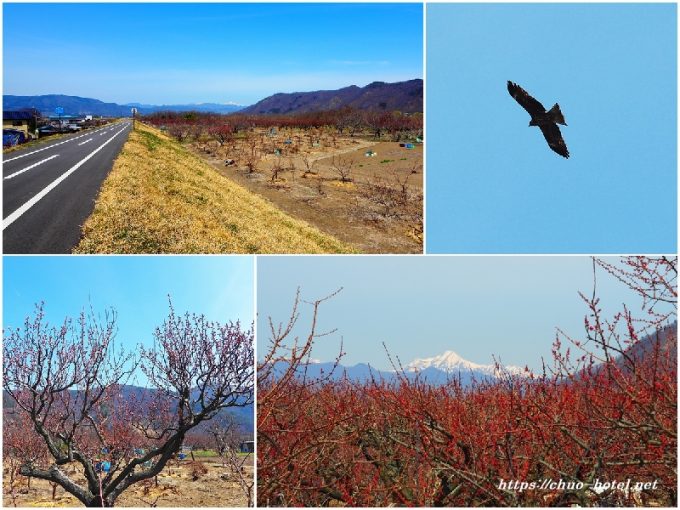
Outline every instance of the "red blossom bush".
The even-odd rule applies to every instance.
[[[603,318],[597,295],[582,296],[588,308],[584,338],[569,337],[559,330],[553,346],[553,357],[540,374],[504,375],[496,380],[477,381],[465,387],[455,377],[439,387],[403,375],[395,383],[376,380],[362,383],[328,377],[310,380],[303,373],[317,335],[316,318],[320,302],[316,302],[308,338],[287,343],[297,317],[298,298],[288,327],[271,328],[271,343],[258,371],[258,501],[261,506],[590,506],[677,505],[677,394],[676,259],[631,257],[616,265],[596,259],[593,264],[614,276],[643,297],[643,318],[637,321],[627,307],[610,319]],[[626,481],[656,482],[655,487],[637,490],[595,489],[595,481]],[[507,484],[512,481],[537,482],[537,488],[520,490]],[[276,361],[285,361],[284,370],[275,371]],[[565,486],[551,488],[549,482],[561,480]]]
[[[379,139],[386,134],[395,141],[423,136],[423,114],[404,114],[400,112],[376,112],[343,108],[338,110],[334,110],[283,115],[249,115],[237,113],[226,115],[198,112],[159,112],[143,116],[142,120],[157,127],[162,127],[181,142],[187,140],[192,134],[195,139],[198,133],[206,132],[222,145],[240,133],[250,131],[256,128],[263,129],[301,129],[309,132],[322,128],[331,128],[338,133],[353,136],[358,132],[365,131],[372,133],[374,137]]]

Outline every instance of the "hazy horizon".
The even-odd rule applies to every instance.
[[[342,340],[346,354],[341,361],[346,367],[365,362],[380,370],[390,370],[391,366],[382,344],[405,365],[417,358],[433,357],[449,350],[472,362],[487,365],[497,360],[503,364],[540,370],[542,359],[551,360],[551,351],[557,327],[576,338],[584,335],[584,318],[589,312],[579,293],[591,294],[593,285],[592,258],[585,256],[433,256],[427,257],[411,256],[339,257],[273,257],[261,256],[257,263],[258,329],[258,360],[262,359],[270,337],[269,316],[276,324],[289,320],[296,289],[300,287],[302,300],[311,301],[325,297],[343,287],[341,292],[321,305],[319,313],[319,332],[337,329],[336,334],[316,340],[312,357],[323,362],[335,360]],[[634,314],[640,311],[641,301],[636,294],[598,268],[597,273],[597,288],[604,314],[609,315],[621,310],[622,303],[626,303]],[[306,339],[311,317],[311,306],[300,303],[300,318],[294,334]],[[603,257],[609,261],[617,262],[619,257]]]
[[[98,99],[105,102],[154,104],[231,103],[247,106],[275,93],[335,89],[351,85],[364,86],[375,81],[396,82],[423,77],[423,8],[421,4],[75,4],[3,4],[3,93],[14,95],[42,95],[54,93]],[[33,28],[30,38],[24,35],[28,23]],[[71,27],[67,30],[54,30],[54,27]]]
[[[228,105],[248,107],[253,105],[267,97],[280,93],[287,94],[314,92],[317,90],[282,90],[273,93],[268,96],[265,96],[249,104],[243,104],[231,101],[222,102],[214,101],[193,101],[177,103],[153,103],[137,101],[130,101],[120,102],[104,100],[98,97],[82,96],[57,92],[49,92],[38,94],[8,93],[4,91],[3,95],[14,96],[41,96],[62,95],[72,97],[78,97],[88,99],[94,99],[99,100],[105,103],[113,103],[121,105],[148,105],[153,106],[176,105],[198,105],[211,104]],[[411,78],[392,82],[379,79],[377,79],[361,84],[354,83],[343,85],[333,89],[323,89],[326,90],[336,90],[353,86],[361,88],[375,82],[382,82],[390,84],[420,79],[423,78]]]

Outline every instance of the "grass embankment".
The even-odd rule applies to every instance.
[[[131,133],[102,187],[93,212],[83,226],[83,237],[74,253],[346,253],[356,250],[302,221],[294,219],[264,200],[223,176],[199,158],[156,129],[137,123],[137,129]]]

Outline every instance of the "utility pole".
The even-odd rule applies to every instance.
[[[135,119],[137,111],[137,108],[132,107],[134,108],[131,109],[133,121],[133,130],[135,130]]]

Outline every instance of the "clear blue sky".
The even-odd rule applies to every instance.
[[[96,98],[107,102],[165,104],[207,102],[251,104],[273,93],[333,89],[351,85],[363,86],[373,81],[398,81],[423,77],[422,4],[76,4],[3,4],[4,94],[24,95],[58,93]]]
[[[35,304],[44,301],[47,320],[54,326],[60,326],[66,316],[77,318],[82,310],[88,311],[90,302],[94,311],[102,316],[106,309],[115,308],[118,319],[117,341],[130,349],[140,343],[152,345],[154,327],[161,325],[168,314],[168,293],[177,313],[191,312],[205,315],[208,319],[223,322],[240,320],[244,328],[249,328],[254,319],[253,302],[254,297],[253,258],[246,256],[114,256],[71,256],[3,257],[3,327],[22,327],[25,317],[33,315]]]
[[[653,253],[677,251],[676,73],[676,4],[581,4],[429,4],[427,10],[427,251],[433,253]],[[560,128],[572,156],[566,160],[549,149],[538,127],[528,127],[530,116],[510,96],[505,85],[508,79],[519,84],[548,108],[558,102],[569,126]]]
[[[321,306],[319,332],[339,328],[336,335],[318,340],[312,357],[330,362],[338,352],[340,337],[344,339],[345,365],[367,362],[378,369],[390,369],[381,342],[405,364],[418,357],[430,357],[451,350],[476,363],[492,363],[494,354],[506,364],[539,368],[542,357],[549,358],[557,326],[577,338],[583,334],[583,320],[587,310],[577,291],[592,294],[592,259],[584,256],[548,257],[517,256],[459,257],[434,256],[348,257],[258,257],[258,359],[262,357],[270,336],[267,319],[271,316],[275,323],[286,321],[290,315],[296,288],[301,286],[302,298],[311,301],[324,297],[342,286],[343,291]],[[633,293],[599,269],[597,287],[605,313],[621,311],[621,303],[627,303],[633,312],[639,311],[641,303]],[[297,334],[305,338],[309,327],[310,307],[303,306]]]

